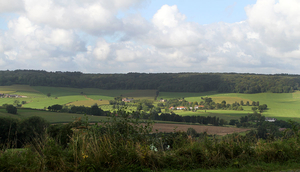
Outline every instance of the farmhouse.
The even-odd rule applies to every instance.
[[[196,108],[194,109],[204,108],[204,105],[200,105],[198,106],[193,107]]]
[[[168,109],[173,110],[174,110],[174,107],[171,107]]]
[[[179,106],[181,107],[177,107],[177,110],[182,110],[187,109],[183,106]]]
[[[160,102],[167,102],[167,100],[165,99],[160,99]]]
[[[125,102],[130,102],[134,100],[135,99],[123,98],[122,101]]]
[[[285,131],[287,129],[285,128],[279,128],[279,131]]]
[[[25,96],[16,95],[4,94],[0,93],[0,97],[3,98],[20,98]]]
[[[265,121],[272,122],[274,122],[278,119],[274,118],[271,118],[267,117],[266,116]]]

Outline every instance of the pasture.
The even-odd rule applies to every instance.
[[[0,109],[0,117],[9,117],[18,119],[22,120],[32,116],[38,116],[43,118],[49,122],[53,124],[56,123],[67,123],[72,122],[77,118],[81,118],[82,120],[86,120],[86,116],[90,123],[100,122],[103,121],[107,121],[109,117],[103,116],[94,116],[90,115],[84,116],[86,115],[81,114],[61,113],[53,112],[37,110],[19,108],[18,110],[18,114],[14,115],[6,113],[5,109]],[[248,129],[244,129],[232,127],[227,127],[207,126],[197,125],[193,124],[193,125],[186,123],[182,123],[163,121],[156,121],[153,125],[152,133],[153,132],[173,132],[176,128],[176,131],[184,131],[186,132],[188,128],[194,128],[198,133],[202,132],[206,132],[209,134],[223,135],[230,134],[236,132],[244,132],[250,130]]]
[[[6,113],[5,109],[0,109],[0,117],[9,117],[19,119],[21,120],[32,116],[38,116],[43,118],[49,122],[52,123],[67,123],[72,122],[76,119],[74,118],[80,118],[84,120],[85,116],[82,114],[63,113],[59,113],[46,111],[35,110],[29,109],[20,109],[19,107],[18,112],[19,113],[15,115],[7,113]],[[89,119],[89,122],[98,122],[102,120],[107,120],[107,117],[103,116],[95,116],[87,115]]]
[[[205,110],[198,110],[195,112],[189,111],[177,110],[172,112],[182,116],[213,116],[211,117],[215,116],[221,118],[219,119],[224,119],[228,121],[230,121],[232,119],[237,119],[243,116],[245,116],[249,113],[252,113],[252,111],[244,111],[226,110],[206,110],[206,113]]]
[[[107,90],[92,88],[82,88],[51,87],[20,85],[14,85],[10,86],[0,86],[0,93],[11,94],[16,94],[26,96],[25,98],[0,98],[0,105],[5,104],[13,104],[16,99],[20,102],[25,101],[26,103],[21,106],[27,108],[43,109],[55,104],[83,106],[91,106],[96,103],[101,106],[102,109],[107,110],[113,110],[111,105],[109,105],[109,100],[113,100],[116,96],[120,96],[137,99],[149,99],[154,100],[156,94],[156,90]],[[267,117],[273,117],[284,120],[293,119],[296,121],[300,121],[300,91],[296,91],[293,93],[267,93],[251,94],[229,93],[219,93],[212,91],[208,92],[198,93],[176,92],[159,92],[158,101],[161,97],[162,99],[183,98],[190,102],[198,101],[197,102],[203,101],[200,97],[211,97],[215,102],[219,103],[224,100],[229,104],[243,100],[245,104],[248,100],[252,104],[252,101],[258,101],[262,104],[267,104],[269,109],[262,113]],[[251,106],[243,106],[244,111],[223,110],[199,110],[195,112],[187,111],[173,111],[180,115],[187,115],[216,116],[227,120],[240,118],[242,116],[252,113]],[[137,109],[131,104],[127,104],[131,107],[127,108],[131,110]],[[47,97],[47,93],[51,93],[51,97]],[[157,100],[154,104],[157,104]]]
[[[268,110],[264,111],[263,115],[267,117],[273,117],[284,120],[292,119],[299,122],[300,120],[300,91],[296,91],[293,93],[264,93],[252,94],[230,93],[219,93],[215,92],[195,93],[178,93],[160,92],[158,99],[162,98],[166,99],[175,98],[180,98],[184,97],[186,101],[192,102],[196,101],[200,102],[202,97],[211,97],[215,102],[220,103],[223,99],[228,103],[232,103],[236,101],[239,102],[243,100],[245,104],[248,100],[251,105],[252,101],[256,101],[255,102],[259,101],[261,106],[263,104],[268,104]],[[217,110],[206,110],[206,113],[203,113],[203,111],[192,112],[188,111],[173,111],[176,113],[183,115],[205,115],[209,114],[212,116],[217,116],[225,119],[236,118],[247,115],[247,113],[252,113],[251,108],[253,106],[243,106],[244,111]]]
[[[120,96],[132,98],[137,99],[151,99],[153,100],[156,94],[156,90],[107,90],[92,88],[85,88],[81,89],[77,88],[57,87],[36,86],[20,85],[14,85],[10,86],[0,86],[0,93],[9,94],[15,94],[24,96],[28,96],[25,98],[0,98],[0,105],[5,104],[13,104],[16,99],[20,102],[25,101],[27,103],[21,106],[27,108],[43,109],[55,104],[65,105],[86,106],[91,106],[96,103],[99,105],[104,106],[109,105],[109,100],[113,100],[115,97]],[[49,92],[51,95],[49,98],[47,95]]]

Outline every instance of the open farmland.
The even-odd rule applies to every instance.
[[[35,110],[27,109],[19,109],[17,115],[13,115],[6,113],[5,109],[0,109],[0,116],[3,117],[10,117],[18,119],[24,119],[33,116],[38,116],[43,118],[49,122],[52,123],[66,123],[73,122],[76,118],[80,118],[85,121],[85,117],[88,117],[89,121],[90,122],[94,122],[105,121],[109,118],[105,116],[91,116],[93,115],[84,116],[83,114],[61,113],[52,112]],[[209,134],[223,135],[230,134],[236,132],[244,132],[250,129],[235,128],[229,127],[208,126],[196,125],[190,125],[182,123],[175,123],[177,122],[169,123],[161,123],[163,121],[158,121],[159,123],[157,123],[153,124],[153,132],[156,132],[156,130],[159,132],[173,132],[176,128],[176,131],[187,131],[187,129],[191,127],[195,129],[198,133],[202,132],[206,132]]]
[[[0,93],[11,94],[15,94],[24,96],[28,96],[25,98],[4,98],[0,99],[0,105],[5,104],[13,104],[15,100],[21,101],[26,101],[26,104],[22,105],[22,107],[30,108],[43,109],[55,104],[66,105],[87,106],[91,106],[96,103],[99,105],[108,105],[110,100],[114,100],[114,97],[122,95],[122,96],[137,99],[153,99],[156,95],[156,90],[107,90],[91,88],[85,88],[81,89],[77,88],[57,87],[36,86],[20,85],[14,85],[10,86],[0,86]],[[51,95],[50,97],[46,97],[49,92]]]
[[[273,117],[284,120],[292,119],[299,122],[300,120],[300,91],[296,91],[293,93],[261,93],[253,94],[231,93],[219,93],[215,92],[193,93],[185,93],[179,92],[181,93],[160,92],[158,99],[162,98],[166,99],[175,98],[180,98],[184,97],[188,101],[192,102],[196,101],[200,102],[202,97],[211,97],[215,101],[220,103],[224,99],[227,103],[236,102],[234,101],[240,102],[242,99],[244,102],[248,101],[252,104],[252,101],[258,101],[262,104],[268,104],[268,110],[264,111],[263,115],[267,117]],[[252,113],[251,108],[253,106],[243,106],[244,111],[217,110],[210,110],[193,112],[187,111],[173,111],[176,113],[183,115],[208,115],[215,116],[226,119],[231,119],[235,117],[237,118],[247,115],[247,113]]]
[[[96,100],[91,99],[89,100],[84,100],[73,102],[66,104],[68,106],[74,105],[75,106],[88,106],[88,107],[93,105],[96,104],[101,106],[102,105],[108,105],[109,103],[109,101],[107,100],[100,100],[102,101]]]
[[[112,110],[112,106],[109,105],[109,100],[113,100],[117,96],[121,95],[125,97],[137,99],[149,99],[154,100],[156,94],[156,90],[107,90],[92,88],[85,88],[81,89],[77,88],[57,87],[31,86],[25,85],[14,85],[10,86],[0,86],[0,93],[11,94],[16,94],[26,96],[25,98],[0,98],[0,105],[5,104],[13,104],[16,99],[20,102],[26,101],[26,104],[23,104],[22,107],[29,108],[43,109],[55,104],[83,106],[91,106],[96,103],[105,110]],[[200,102],[202,97],[211,97],[215,102],[219,103],[224,100],[229,104],[243,100],[245,104],[248,100],[252,104],[252,101],[258,101],[262,104],[268,104],[268,110],[264,111],[263,115],[267,117],[273,117],[285,120],[292,119],[299,122],[300,120],[300,91],[296,91],[293,93],[266,93],[250,94],[230,93],[222,94],[212,91],[209,92],[197,93],[173,92],[159,92],[158,100],[161,98],[165,99],[178,98],[183,98],[188,101],[193,102],[195,101]],[[199,110],[195,112],[189,111],[173,111],[176,113],[183,116],[190,115],[209,116],[216,116],[229,121],[231,119],[237,119],[250,113],[252,113],[251,106],[243,106],[244,110],[242,111],[226,110]],[[136,110],[135,106],[129,105],[131,110]],[[48,93],[52,93],[50,97],[46,97]]]
[[[224,119],[228,121],[230,121],[232,119],[237,119],[243,116],[245,116],[249,113],[252,113],[252,111],[244,111],[226,110],[198,110],[195,112],[189,111],[177,110],[172,112],[182,116],[194,116],[215,116],[221,118],[219,119]]]
[[[85,116],[82,114],[64,113],[60,113],[45,111],[36,110],[26,109],[18,109],[18,113],[17,115],[13,115],[8,113],[6,113],[5,109],[0,109],[0,117],[9,117],[19,119],[21,120],[26,118],[34,116],[38,116],[43,118],[47,121],[51,123],[67,123],[72,122],[76,119],[74,118],[82,118],[84,121]],[[107,117],[103,116],[96,116],[88,115],[89,121],[92,122],[98,122],[102,120],[107,120]]]

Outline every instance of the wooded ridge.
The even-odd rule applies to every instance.
[[[254,74],[224,73],[138,73],[116,74],[87,74],[79,72],[50,72],[38,70],[15,70],[13,71],[0,71],[0,85],[6,85],[21,84],[35,86],[48,86],[63,87],[86,88],[117,89],[153,89],[166,92],[194,92],[217,91],[221,93],[259,93],[263,92],[284,93],[292,92],[300,89],[299,85],[300,81],[300,75],[277,74],[273,75]]]

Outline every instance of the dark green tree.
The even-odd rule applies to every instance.
[[[229,125],[235,125],[237,122],[237,120],[233,119],[231,119],[229,123]]]
[[[242,106],[244,106],[244,103],[242,99],[240,102],[241,107]]]
[[[0,120],[0,145],[9,144],[13,144],[11,145],[15,146],[14,144],[17,138],[16,132],[18,134],[17,129],[19,122],[17,119],[9,118],[5,118],[1,117]]]
[[[50,107],[49,105],[48,110],[57,112],[58,111],[62,110],[63,106],[58,104],[56,104],[51,106]]]
[[[188,127],[187,134],[188,135],[192,137],[198,136],[197,135],[197,131],[193,128],[190,127],[189,129]]]
[[[13,114],[17,114],[17,108],[15,106],[11,105],[7,105],[6,107],[6,111],[9,113]]]
[[[252,107],[252,111],[255,111],[259,108],[256,107]]]
[[[33,140],[40,139],[44,136],[46,130],[49,125],[49,123],[44,119],[40,117],[36,116],[31,116],[33,117],[30,117],[21,121],[19,126],[18,129],[18,139],[19,139],[21,143],[25,144]]]

